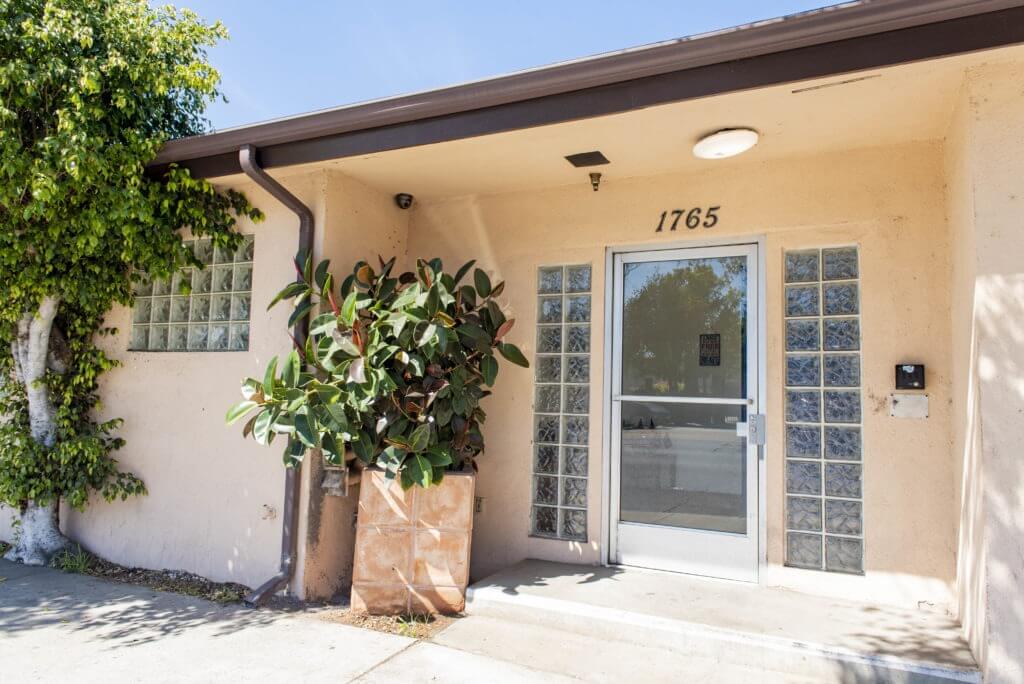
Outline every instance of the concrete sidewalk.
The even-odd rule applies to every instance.
[[[0,561],[0,657],[0,679],[7,682],[43,681],[48,682],[205,682],[209,681],[312,682],[511,682],[622,681],[797,682],[799,678],[755,676],[744,668],[728,668],[710,660],[563,633],[552,629],[480,616],[465,617],[427,642],[326,622],[310,614],[247,609],[44,568],[31,568]]]

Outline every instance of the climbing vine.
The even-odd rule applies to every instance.
[[[202,111],[218,94],[219,75],[207,61],[206,49],[227,36],[222,24],[205,22],[192,12],[135,0],[8,0],[0,4],[0,292],[0,349],[10,350],[0,361],[0,501],[20,509],[25,547],[12,550],[13,557],[34,563],[54,552],[54,548],[33,548],[27,522],[38,520],[32,512],[48,508],[56,538],[55,504],[61,499],[80,509],[95,491],[108,500],[146,492],[140,479],[119,469],[113,454],[125,444],[117,435],[120,419],[99,419],[99,376],[117,364],[97,346],[98,337],[116,332],[104,326],[104,316],[114,304],[132,305],[133,284],[146,276],[165,279],[184,266],[202,266],[182,241],[182,230],[211,237],[215,245],[234,249],[242,239],[233,229],[241,215],[257,221],[262,216],[241,193],[220,190],[174,165],[155,174],[146,169],[168,139],[200,133],[207,127]]]

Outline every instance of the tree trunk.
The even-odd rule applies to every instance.
[[[18,561],[31,566],[43,566],[49,564],[53,556],[69,546],[69,540],[59,531],[58,502],[53,500],[49,505],[41,506],[30,500],[21,513],[18,534],[14,545],[3,557],[10,561]]]
[[[17,334],[11,345],[17,380],[24,385],[27,398],[31,437],[36,443],[48,448],[54,447],[57,435],[54,409],[45,380],[45,374],[51,354],[50,345],[53,322],[60,304],[60,298],[49,296],[42,300],[37,311],[25,313],[19,321]],[[4,556],[9,560],[19,560],[28,565],[45,565],[58,552],[70,543],[59,531],[58,509],[59,500],[55,500],[45,506],[30,500],[22,508],[20,520],[20,534],[14,547]]]

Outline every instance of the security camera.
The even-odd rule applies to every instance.
[[[412,206],[414,199],[414,195],[407,193],[399,193],[394,196],[394,198],[396,205],[403,210],[408,209]]]

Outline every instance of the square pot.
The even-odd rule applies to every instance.
[[[365,469],[362,474],[358,510],[351,604],[354,612],[385,615],[438,613],[449,614],[461,612],[465,606],[465,591],[468,580],[473,514],[475,479],[473,473],[447,473],[441,483],[426,489],[417,486],[404,491],[398,481],[387,479],[381,469]]]

